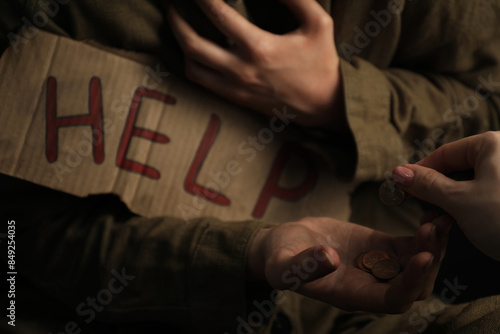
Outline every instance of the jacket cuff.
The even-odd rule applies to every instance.
[[[401,163],[401,158],[406,156],[400,135],[392,122],[391,111],[391,95],[390,84],[383,72],[370,63],[359,58],[354,58],[350,63],[341,58],[341,70],[344,88],[346,117],[357,148],[357,164],[355,174],[355,181],[362,181],[379,180],[384,177],[384,173],[389,172],[396,166]]]
[[[259,299],[256,295],[248,296],[246,272],[248,248],[257,231],[271,224],[256,221],[248,222],[224,222],[211,219],[203,223],[201,236],[197,244],[189,271],[188,292],[189,317],[190,321],[197,321],[192,326],[201,329],[209,327],[214,330],[213,324],[220,324],[221,330],[236,329],[239,317],[244,318],[247,311],[248,300]],[[270,294],[271,288],[267,291],[258,292]]]

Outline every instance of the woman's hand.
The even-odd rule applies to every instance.
[[[168,19],[172,29],[185,54],[186,74],[189,79],[201,85],[222,97],[242,106],[270,115],[274,107],[280,109],[286,104],[290,113],[296,114],[295,122],[308,126],[335,128],[341,129],[346,127],[340,76],[339,58],[334,43],[333,19],[315,0],[283,0],[302,25],[296,30],[284,35],[276,35],[263,30],[252,24],[222,0],[197,0],[198,4],[215,26],[233,42],[232,48],[223,48],[197,34],[183,19],[173,7],[169,6]]]
[[[393,179],[401,189],[416,197],[440,207],[455,218],[462,231],[476,247],[487,255],[500,261],[500,132],[489,132],[484,134],[473,136],[451,143],[444,145],[416,164],[395,168],[392,175]],[[460,171],[465,171],[474,169],[474,179],[467,181],[455,181],[444,174]]]
[[[406,311],[414,301],[428,297],[432,291],[447,241],[447,234],[452,221],[442,217],[421,226],[414,237],[396,237],[361,226],[328,218],[306,218],[296,222],[283,224],[273,228],[260,230],[250,246],[248,267],[253,279],[266,279],[272,287],[279,289],[290,289],[306,296],[320,300],[346,310],[359,310],[376,312],[397,313]],[[357,268],[354,263],[357,255],[369,250],[383,250],[400,263],[402,270],[395,278],[385,282],[380,281],[370,274]]]

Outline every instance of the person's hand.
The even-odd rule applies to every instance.
[[[489,132],[484,134],[473,136],[451,143],[444,145],[416,164],[395,168],[392,174],[392,178],[401,189],[418,198],[440,207],[456,219],[457,223],[468,238],[478,249],[494,259],[500,261],[500,136],[500,132]],[[474,179],[467,181],[456,181],[446,176],[447,173],[470,170],[474,169]]]
[[[268,229],[260,230],[250,245],[248,263],[248,268],[252,278],[266,280],[275,289],[288,289],[349,311],[357,310],[390,313],[398,313],[406,311],[414,301],[426,298],[431,294],[447,241],[447,235],[452,222],[443,217],[421,226],[414,237],[396,237],[358,225],[329,218],[306,218],[297,222],[287,223]],[[357,268],[354,262],[358,255],[369,250],[383,250],[400,263],[402,270],[397,276],[385,282],[380,281],[370,274]]]
[[[252,24],[222,0],[198,0],[197,3],[218,29],[234,43],[231,48],[223,48],[197,34],[170,4],[167,16],[172,30],[185,54],[185,72],[189,79],[205,87],[220,96],[240,105],[271,116],[273,108],[281,109],[284,104],[288,107],[289,114],[298,115],[292,120],[302,125],[338,129],[346,128],[340,73],[339,58],[334,43],[333,19],[315,0],[282,0],[297,18],[301,25],[297,30],[284,35],[276,35],[265,31]]]

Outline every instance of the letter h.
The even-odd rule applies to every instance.
[[[90,81],[89,94],[89,114],[85,115],[79,115],[60,117],[57,116],[57,79],[51,76],[47,80],[46,124],[46,154],[47,160],[51,163],[56,162],[58,155],[58,129],[62,127],[77,126],[88,125],[92,127],[94,133],[103,129],[103,116],[101,90],[101,84],[99,78],[93,76]],[[93,142],[93,151],[94,161],[99,164],[103,162],[104,158],[104,140],[97,141],[94,137]]]

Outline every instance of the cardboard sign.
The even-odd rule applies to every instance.
[[[0,61],[0,92],[2,103],[0,118],[3,130],[0,134],[0,172],[58,190],[80,196],[92,194],[113,193],[119,195],[132,211],[145,216],[170,215],[188,220],[200,216],[213,216],[227,220],[263,219],[281,222],[295,220],[308,215],[329,216],[345,219],[349,217],[349,193],[354,185],[340,182],[334,173],[337,157],[326,151],[291,124],[294,116],[283,106],[276,106],[274,117],[266,118],[231,104],[192,84],[160,70],[155,64],[148,66],[86,44],[39,31],[38,35],[18,51],[7,50]]]

